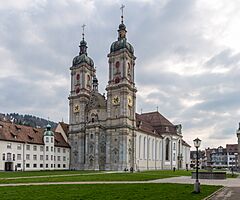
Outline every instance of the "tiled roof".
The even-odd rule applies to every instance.
[[[175,124],[174,126],[171,122],[158,112],[148,112],[150,113],[136,114],[136,118],[137,126],[139,129],[148,133],[153,133],[154,131],[157,135],[166,134],[177,134]]]
[[[69,124],[67,124],[63,122],[59,122],[59,123],[61,126],[66,135],[67,136],[68,136],[69,128]]]
[[[191,147],[186,141],[182,140],[182,145],[189,147]]]
[[[226,144],[226,146],[227,152],[232,153],[238,152],[238,144]]]
[[[13,124],[14,123],[0,121],[0,140],[10,141],[17,142],[27,143],[44,145],[43,139],[44,129],[37,128],[33,128],[28,126]],[[55,132],[55,140],[56,140],[59,142],[55,142],[55,146],[64,147],[70,147],[69,145],[60,134]]]
[[[154,134],[160,136],[152,126],[149,122],[145,121],[143,117],[142,119],[142,116],[136,113],[136,123],[138,130],[140,130],[149,134]]]
[[[71,148],[70,147],[70,146],[64,139],[61,133],[55,132],[54,135],[55,141],[54,146],[63,147]]]

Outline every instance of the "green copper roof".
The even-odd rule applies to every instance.
[[[119,40],[112,43],[110,50],[111,53],[119,50],[122,49],[126,48],[129,52],[133,54],[134,53],[134,49],[131,44],[127,42],[126,38],[123,38]]]
[[[127,49],[131,54],[134,54],[134,49],[131,44],[127,42],[126,34],[127,32],[126,27],[123,23],[123,20],[122,22],[119,26],[118,33],[118,40],[112,43],[110,50],[110,53],[123,49]]]
[[[44,132],[44,136],[54,136],[54,132],[52,131],[51,130],[51,126],[49,123],[46,127],[46,130]]]
[[[91,66],[92,67],[94,67],[94,63],[92,59],[85,54],[80,55],[76,56],[73,60],[72,66],[79,65],[77,64],[85,63]]]

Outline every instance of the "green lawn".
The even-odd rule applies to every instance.
[[[27,171],[23,172],[19,171],[15,172],[0,172],[0,178],[5,178],[22,177],[41,176],[56,175],[73,174],[78,174],[89,173],[93,172],[97,173],[99,171],[69,171],[63,170],[65,171],[58,170],[54,170],[56,171]]]
[[[191,174],[191,172],[189,171],[176,171],[174,172],[170,170],[164,170],[160,171],[149,171],[132,173],[126,172],[121,173],[101,174],[93,174],[95,173],[88,174],[80,173],[75,176],[69,176],[47,177],[42,177],[32,178],[31,179],[29,175],[29,178],[11,179],[0,179],[0,184],[7,183],[21,183],[32,182],[30,183],[39,182],[69,182],[90,181],[145,181],[157,179],[158,179],[181,176],[187,176]],[[28,173],[30,172],[25,172]]]
[[[145,199],[150,200],[165,200],[184,200],[189,199],[199,200],[204,198],[220,188],[220,186],[201,186],[201,194],[193,194],[193,185],[173,184],[100,184],[98,185],[59,185],[37,186],[29,186],[7,187],[0,187],[0,192],[1,200],[15,200],[26,200],[30,199],[39,200],[47,199],[52,200],[66,199],[77,200],[85,200],[89,199],[100,200],[110,200],[114,199],[121,200],[141,200]]]
[[[30,172],[2,172],[0,174],[0,184],[19,183],[25,183],[48,182],[70,182],[93,181],[145,181],[165,178],[181,176],[191,176],[191,171],[178,170],[174,172],[171,170],[160,170],[158,171],[147,171],[131,173],[127,172],[106,174],[106,173],[95,171],[97,172],[89,171],[52,171]],[[226,176],[231,179],[232,177],[230,174]],[[12,177],[10,178],[16,177],[16,179],[6,179]],[[19,178],[21,177],[28,177],[26,178]],[[56,176],[50,176],[54,174]],[[41,176],[47,176],[45,177],[39,177]]]
[[[234,175],[230,174],[226,174],[227,176],[227,178],[237,178],[238,176],[238,174],[232,174]]]

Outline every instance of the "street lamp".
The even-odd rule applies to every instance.
[[[194,145],[196,148],[197,165],[196,168],[196,180],[194,186],[194,192],[196,193],[200,193],[200,183],[198,179],[198,156],[199,158],[198,148],[200,147],[201,141],[199,138],[196,138],[194,141],[193,139]]]

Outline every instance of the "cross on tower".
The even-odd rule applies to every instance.
[[[120,9],[122,13],[121,17],[121,21],[123,24],[123,10],[125,7],[126,6],[122,4],[120,8]]]
[[[85,26],[87,25],[83,24],[82,27],[82,31],[83,41],[84,39],[84,34]]]

